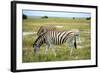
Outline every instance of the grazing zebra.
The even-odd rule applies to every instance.
[[[48,25],[50,26],[41,26],[38,31],[37,34],[38,36],[42,35],[42,34],[47,32],[48,31],[56,30],[56,27],[55,27],[51,25],[52,26]]]
[[[70,54],[71,55],[73,51],[73,48],[77,48],[76,38],[79,38],[79,31],[78,30],[66,31],[58,31],[54,30],[56,31],[49,31],[39,36],[38,37],[35,41],[33,45],[34,49],[34,53],[38,54],[39,52],[39,48],[40,50],[41,45],[45,43],[46,45],[45,53],[49,52],[48,51],[48,48],[52,48],[53,53],[54,51],[54,53],[56,57],[55,49],[51,47],[54,45],[60,45],[64,43],[67,43],[71,49]]]

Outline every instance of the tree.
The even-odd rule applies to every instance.
[[[87,19],[86,17],[86,20],[90,20],[91,18],[92,17],[88,17]]]
[[[44,17],[40,17],[43,18],[48,18],[48,16],[42,16]]]
[[[72,18],[75,19],[75,17]]]
[[[23,19],[27,19],[27,15],[23,14]]]

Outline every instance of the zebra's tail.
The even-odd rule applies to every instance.
[[[75,36],[74,39],[74,45],[75,49],[77,49],[77,45],[76,38],[78,36]]]

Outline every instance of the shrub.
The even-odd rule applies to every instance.
[[[86,17],[86,20],[90,20],[91,18],[92,17],[88,17],[87,19]]]
[[[48,16],[42,16],[44,17],[40,17],[43,18],[48,18]]]
[[[23,19],[27,19],[27,15],[23,14]]]

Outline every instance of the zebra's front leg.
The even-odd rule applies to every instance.
[[[45,54],[49,53],[48,52],[48,50],[50,46],[48,45],[46,45]]]
[[[57,55],[56,54],[56,50],[54,45],[50,45],[51,50],[52,48],[52,53],[53,51],[55,58]]]

